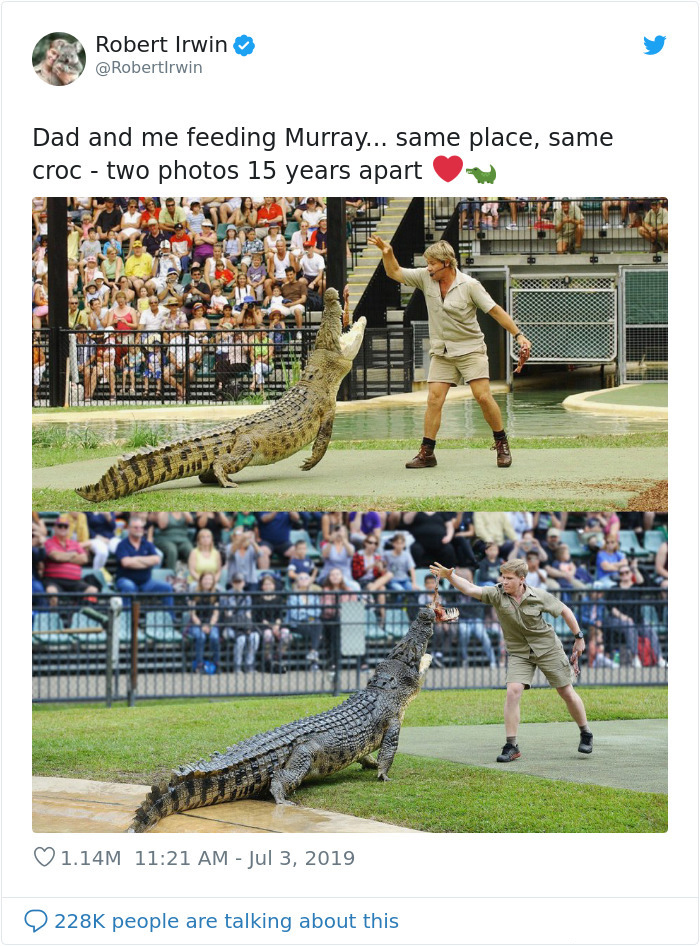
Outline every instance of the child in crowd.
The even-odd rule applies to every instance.
[[[292,556],[289,563],[288,570],[288,575],[290,582],[294,582],[299,572],[304,572],[310,575],[311,582],[315,581],[319,569],[314,565],[312,561],[308,556],[308,550],[306,540],[299,540],[294,544]]]

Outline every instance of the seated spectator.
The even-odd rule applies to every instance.
[[[565,589],[579,589],[587,587],[592,583],[592,578],[583,567],[579,567],[572,561],[570,550],[566,544],[561,543],[556,550],[555,555],[555,569],[558,574],[555,576],[560,588]]]
[[[548,588],[547,575],[544,569],[538,551],[531,550],[526,552],[524,556],[528,567],[528,571],[525,580],[528,585],[533,588]],[[514,555],[513,558],[518,558],[523,557],[522,555]]]
[[[497,585],[500,580],[500,566],[504,563],[499,552],[499,547],[495,542],[487,543],[484,551],[485,556],[479,564],[475,578],[475,583],[481,587]]]
[[[246,302],[254,302],[253,288],[249,283],[247,279],[247,274],[240,272],[236,279],[236,283],[233,294],[233,303],[236,308],[242,307]]]
[[[386,520],[386,516],[384,513],[372,512],[359,512],[351,511],[348,516],[349,539],[356,549],[361,549],[367,536],[373,535],[379,543],[381,537],[381,532]]]
[[[126,211],[122,215],[119,227],[120,240],[126,247],[128,254],[132,251],[135,245],[135,241],[141,239],[140,225],[141,221],[141,213],[138,209],[138,202],[134,199],[129,199]]]
[[[668,212],[662,205],[660,199],[652,199],[651,207],[644,217],[643,222],[639,227],[638,233],[651,245],[652,252],[668,251]]]
[[[82,567],[88,563],[88,555],[80,542],[69,538],[72,527],[71,517],[67,514],[61,514],[56,519],[52,536],[44,542],[44,559],[43,576],[46,587],[49,582],[65,592],[74,592],[85,591],[88,585],[82,578]]]
[[[170,252],[170,245],[169,234],[165,233],[160,227],[158,221],[155,217],[150,217],[145,226],[145,231],[141,238],[145,251],[155,258],[160,251],[166,250]]]
[[[392,548],[385,557],[387,567],[392,576],[387,586],[390,591],[403,591],[419,590],[416,578],[415,565],[412,557],[406,547],[406,537],[403,533],[399,532],[392,537]]]
[[[292,555],[290,559],[287,571],[287,575],[291,583],[295,582],[298,572],[305,572],[310,575],[311,581],[314,582],[318,573],[318,569],[308,556],[308,552],[307,543],[303,538],[294,543]]]
[[[668,543],[664,542],[660,544],[655,557],[655,581],[657,585],[663,589],[668,589]]]
[[[202,264],[209,258],[213,256],[213,248],[217,241],[216,231],[213,228],[211,220],[205,219],[202,223],[201,233],[195,232],[193,236],[193,262],[198,262]]]
[[[639,650],[639,637],[648,639],[652,650],[654,663],[661,667],[666,667],[666,662],[662,655],[658,635],[655,626],[645,624],[641,601],[634,594],[634,587],[642,584],[645,580],[638,569],[628,564],[624,564],[618,569],[619,583],[617,588],[608,592],[605,599],[610,615],[608,626],[610,630],[618,632],[625,640],[627,662],[636,667],[642,666]]]
[[[325,286],[325,264],[323,256],[316,252],[313,243],[307,242],[304,246],[305,254],[299,258],[299,279],[306,282],[307,292],[314,292],[319,295],[323,294]]]
[[[606,230],[610,227],[609,214],[611,206],[620,208],[620,221],[618,224],[618,229],[624,229],[626,225],[626,220],[628,211],[629,201],[622,199],[608,199],[602,201],[602,212],[603,224],[602,229]]]
[[[165,241],[154,257],[151,278],[147,281],[146,286],[149,292],[158,295],[160,299],[164,298],[169,295],[175,295],[179,298],[184,298],[184,288],[179,284],[180,268],[180,259],[171,252],[169,242]]]
[[[232,584],[234,574],[243,575],[247,592],[257,590],[259,581],[258,571],[259,567],[269,568],[269,552],[258,544],[254,530],[250,529],[235,530],[232,534],[228,550],[226,570],[226,582],[227,586]]]
[[[269,549],[270,554],[280,558],[289,559],[293,552],[293,546],[291,540],[291,529],[303,528],[301,517],[297,511],[264,512],[256,512],[256,516],[260,540],[260,545]],[[269,568],[269,559],[267,564],[259,566],[263,569]]]
[[[140,225],[141,229],[146,229],[152,219],[155,219],[158,223],[161,212],[161,208],[157,206],[154,198],[149,197],[144,199],[144,209],[141,216]]]
[[[554,222],[556,237],[556,249],[558,254],[571,253],[580,253],[585,227],[585,223],[582,211],[577,204],[572,204],[569,198],[562,198],[560,208],[554,211]]]
[[[252,373],[252,378],[250,384],[250,392],[264,393],[265,380],[270,374],[274,357],[274,348],[268,335],[263,331],[256,331],[251,339],[249,349],[249,357]]]
[[[484,550],[487,544],[494,542],[498,545],[501,556],[507,558],[517,537],[516,533],[508,513],[504,512],[474,512],[473,516],[474,530],[476,538],[474,542],[474,549],[478,553]]]
[[[242,253],[242,243],[238,235],[238,231],[235,226],[231,225],[227,227],[226,236],[223,245],[223,254],[225,259],[229,260],[234,267],[241,261]]]
[[[491,201],[487,200],[481,203],[481,229],[497,229],[499,225],[499,206],[498,201]]]
[[[121,593],[127,595],[137,593],[162,596],[163,605],[172,612],[173,606],[172,588],[169,583],[153,579],[152,574],[154,568],[160,565],[161,557],[155,545],[145,538],[145,520],[140,516],[132,514],[129,519],[126,537],[121,540],[115,551],[117,566],[116,588]]]
[[[247,280],[253,291],[253,295],[257,301],[262,301],[264,292],[264,287],[267,276],[267,272],[266,268],[263,264],[263,258],[262,253],[252,253],[251,262],[246,273]]]
[[[458,630],[460,655],[463,667],[469,667],[468,650],[469,640],[473,637],[478,640],[490,667],[496,669],[499,665],[498,658],[493,648],[485,619],[487,612],[477,599],[458,593],[449,599],[451,605],[456,606],[459,611]],[[457,567],[456,574],[470,582],[474,582],[474,575],[471,569]]]
[[[309,642],[309,649],[305,657],[311,670],[320,670],[320,657],[319,653],[323,627],[321,620],[321,609],[320,598],[316,590],[312,590],[311,578],[307,573],[299,572],[295,581],[293,593],[289,595],[287,600],[289,625],[293,630],[307,638]]]
[[[254,228],[257,222],[257,212],[254,206],[254,203],[251,197],[239,198],[240,202],[238,206],[233,208],[233,223],[238,227],[240,232],[242,228]]]
[[[275,198],[271,197],[265,197],[263,205],[258,208],[257,212],[256,235],[262,238],[266,235],[269,226],[276,223],[282,227],[286,227],[286,221],[281,206],[275,202]]]
[[[190,553],[188,559],[188,569],[191,582],[196,585],[204,574],[209,573],[213,574],[215,579],[215,586],[219,583],[223,568],[221,556],[215,545],[211,531],[207,529],[202,529],[197,533],[195,546]]]
[[[106,255],[100,266],[101,273],[104,277],[106,286],[110,293],[116,291],[118,280],[122,275],[124,267],[123,261],[117,254],[116,249],[112,246],[107,246]]]
[[[272,293],[274,285],[281,286],[285,279],[286,270],[289,268],[296,269],[299,265],[296,258],[288,251],[285,239],[280,236],[275,240],[275,251],[267,257],[267,277],[264,282],[264,294],[269,297]]]
[[[376,610],[380,626],[384,627],[386,618],[385,606],[386,602],[386,596],[378,592],[386,588],[393,577],[393,573],[389,570],[385,559],[378,551],[379,541],[374,535],[369,535],[365,538],[362,551],[354,554],[352,561],[352,578],[359,583],[361,589],[375,593]]]
[[[298,260],[304,253],[304,245],[308,242],[312,242],[308,223],[303,219],[300,224],[300,229],[293,233],[290,240],[290,253]]]
[[[186,311],[191,314],[196,304],[201,304],[204,308],[208,307],[211,297],[211,290],[209,285],[202,277],[202,268],[200,264],[196,262],[192,264],[190,272],[191,280],[189,284],[186,288],[185,303]]]
[[[33,380],[33,404],[36,403],[38,396],[41,383],[46,370],[46,355],[42,347],[41,340],[41,333],[35,331],[32,336]]]
[[[328,236],[327,217],[323,214],[319,219],[318,229],[314,232],[310,238],[317,253],[321,255],[325,259],[327,258],[328,244]]]
[[[599,628],[595,630],[589,639],[588,658],[588,664],[593,669],[619,669],[619,664],[605,652],[604,635],[603,630]]]
[[[248,353],[250,348],[247,343],[242,337],[242,333],[233,330],[233,323],[226,321],[225,315],[217,326],[215,344],[215,391],[217,400],[223,400],[232,385],[232,397],[237,397],[236,378],[247,374],[250,366]]]
[[[116,402],[116,340],[113,327],[107,326],[102,333],[94,335],[96,343],[94,362],[91,369],[92,375],[90,386],[93,394],[101,381],[106,381],[108,385],[111,404]]]
[[[202,210],[201,203],[197,198],[189,203],[189,208],[185,210],[186,216],[186,221],[188,232],[193,236],[202,234],[202,227],[205,219],[205,215]],[[183,206],[185,201],[183,197]]]
[[[215,318],[220,318],[223,314],[225,306],[228,305],[228,298],[224,293],[223,286],[218,280],[214,280],[211,285],[211,289],[212,293],[208,310],[208,314]]]
[[[287,673],[287,654],[292,635],[286,624],[286,598],[278,592],[274,577],[266,573],[262,578],[260,585],[261,593],[255,603],[254,619],[262,637],[263,661],[263,671],[269,672]]]
[[[163,332],[162,338],[165,356],[162,371],[163,382],[175,388],[177,400],[185,400],[186,386],[194,381],[197,365],[201,359],[202,353],[201,347],[196,344],[190,346],[180,330],[170,333]]]
[[[129,280],[131,288],[137,293],[146,283],[152,276],[153,265],[154,261],[152,256],[146,252],[140,239],[132,241],[130,252],[126,259],[124,271],[126,276]]]
[[[408,512],[403,515],[403,524],[413,536],[414,541],[409,550],[417,567],[427,567],[435,561],[439,561],[447,567],[453,567],[457,564],[456,553],[452,543],[455,527],[456,517],[454,512]]]
[[[232,262],[224,256],[224,245],[218,241],[213,247],[213,255],[206,262],[204,268],[204,279],[212,288],[216,281],[225,294],[229,294],[233,291],[237,279],[238,271]]]
[[[280,288],[284,304],[293,315],[297,329],[301,329],[303,321],[307,299],[307,285],[304,281],[297,279],[297,273],[291,265],[285,271],[285,279]]]
[[[240,573],[233,573],[230,593],[221,599],[224,608],[225,636],[234,641],[234,672],[253,672],[255,668],[255,657],[260,645],[260,634],[253,623],[251,597],[244,591],[245,585],[245,577]]]
[[[619,576],[619,570],[629,565],[627,557],[619,550],[617,538],[613,536],[608,536],[605,541],[604,548],[597,553],[595,583],[597,588],[610,588],[614,587]]]
[[[294,213],[294,217],[300,224],[302,220],[308,222],[310,233],[314,232],[318,226],[319,220],[324,211],[323,205],[317,201],[316,197],[308,197],[304,203],[299,205]]]
[[[176,224],[170,240],[170,248],[172,253],[178,258],[182,274],[187,273],[191,263],[192,243],[192,239],[189,234],[185,231],[183,224]]]
[[[211,572],[201,573],[195,587],[196,592],[189,600],[189,622],[184,636],[194,639],[195,653],[193,664],[193,672],[198,673],[204,671],[204,655],[205,645],[208,641],[211,652],[211,659],[216,672],[220,663],[219,599],[216,589],[215,576]]]
[[[508,560],[519,558],[526,558],[529,552],[533,552],[537,555],[539,563],[546,563],[548,560],[547,552],[543,549],[538,539],[534,536],[534,532],[529,528],[516,541],[507,557]],[[557,533],[556,537],[558,542],[559,535]]]
[[[163,567],[175,571],[178,560],[188,561],[193,548],[190,536],[190,531],[195,522],[190,512],[158,512],[150,514],[150,521],[154,528],[154,543],[156,547],[163,555]]]
[[[98,261],[103,256],[102,249],[102,245],[98,237],[96,227],[90,224],[87,232],[87,236],[81,241],[79,249],[79,260],[85,262],[91,259]]]
[[[262,260],[264,249],[264,245],[262,239],[257,237],[255,229],[251,227],[246,230],[242,250],[243,256],[241,262],[246,270],[252,265],[253,259],[253,254],[258,254]]]
[[[110,553],[114,552],[120,540],[116,536],[116,514],[112,512],[87,512],[86,518],[89,534],[90,548],[93,554],[92,568],[96,571],[101,571],[106,565]]]
[[[116,204],[114,198],[108,196],[105,200],[104,207],[97,216],[95,223],[99,239],[106,240],[109,238],[109,232],[114,230],[118,237],[121,244],[120,233],[122,214],[121,210]]]
[[[321,550],[323,565],[317,581],[324,583],[333,568],[339,568],[343,575],[344,580],[355,588],[360,588],[352,577],[352,562],[355,551],[354,546],[350,543],[347,529],[344,525],[336,523],[331,528],[330,539],[322,545]]]
[[[182,207],[178,207],[174,198],[170,197],[165,199],[165,206],[161,210],[158,219],[161,230],[166,234],[171,235],[175,233],[179,226],[180,231],[184,233],[184,226],[186,222],[186,212]]]

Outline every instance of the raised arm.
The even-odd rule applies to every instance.
[[[375,246],[381,251],[383,264],[388,277],[400,283],[404,282],[401,272],[401,268],[395,256],[392,246],[377,235],[371,235],[368,240],[370,244]]]
[[[464,578],[455,575],[453,568],[447,568],[435,562],[430,568],[431,573],[439,580],[443,578],[447,580],[451,585],[463,594],[481,601],[483,589]]]

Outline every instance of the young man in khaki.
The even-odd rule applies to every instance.
[[[484,337],[477,320],[477,307],[487,313],[516,338],[521,348],[529,352],[531,344],[505,310],[498,306],[478,281],[460,272],[452,245],[441,240],[425,249],[426,268],[407,269],[400,266],[390,245],[374,234],[368,241],[381,251],[384,267],[388,277],[398,282],[421,289],[424,295],[428,312],[430,344],[430,366],[428,380],[428,400],[424,423],[424,435],[419,454],[405,465],[410,469],[420,469],[437,466],[434,454],[435,442],[440,425],[442,407],[449,389],[462,381],[470,385],[473,395],[493,433],[498,467],[510,467],[512,460],[500,410],[490,391],[488,358]]]
[[[438,579],[445,578],[460,592],[492,606],[495,610],[502,628],[508,656],[507,691],[504,713],[506,730],[506,743],[496,761],[509,762],[521,757],[517,742],[517,732],[520,720],[520,701],[523,691],[530,688],[535,671],[539,667],[551,686],[556,688],[580,730],[579,753],[592,753],[592,734],[588,726],[584,704],[572,686],[578,668],[578,659],[585,649],[584,636],[572,611],[559,600],[543,589],[533,589],[526,584],[527,564],[523,559],[514,559],[501,566],[502,583],[489,587],[481,587],[455,575],[453,570],[436,563],[429,569]],[[557,616],[561,615],[575,638],[571,661],[566,657],[561,642],[552,628],[542,617],[543,612]]]

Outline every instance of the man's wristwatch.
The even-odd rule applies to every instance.
[[[573,635],[575,639],[582,640],[584,639],[584,634],[583,632],[579,630],[579,632]]]

